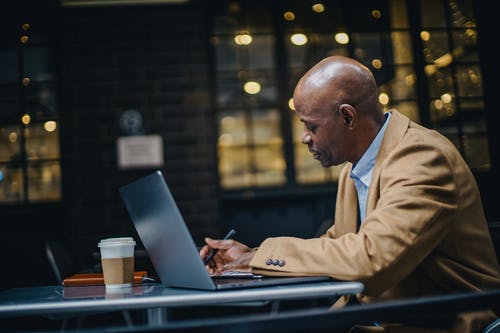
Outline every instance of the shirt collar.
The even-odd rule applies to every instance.
[[[371,176],[375,162],[387,125],[391,116],[391,112],[387,112],[384,114],[385,118],[384,124],[366,151],[362,156],[358,162],[354,167],[351,172],[351,178],[356,178],[360,180],[364,185],[368,187],[370,183]]]

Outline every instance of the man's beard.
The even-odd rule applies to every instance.
[[[322,166],[326,168],[331,166],[334,164],[329,153],[328,154],[325,150],[319,149],[315,148],[317,149],[310,150],[313,155],[314,159],[318,160],[321,164]]]

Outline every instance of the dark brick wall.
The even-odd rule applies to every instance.
[[[153,171],[153,169],[128,171],[117,169],[115,142],[122,133],[119,126],[120,113],[131,108],[142,113],[144,134],[160,134],[164,141],[164,166],[162,170],[181,211],[198,244],[208,235],[219,236],[223,231],[219,226],[219,211],[216,163],[216,128],[213,111],[210,104],[210,66],[208,18],[203,6],[156,6],[130,7],[126,6],[109,8],[62,8],[59,14],[61,23],[59,45],[61,113],[61,151],[63,167],[64,206],[66,214],[66,232],[72,239],[71,246],[79,252],[96,251],[99,238],[124,235],[136,235],[117,192],[119,186]]]

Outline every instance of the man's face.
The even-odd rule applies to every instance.
[[[296,106],[296,114],[304,124],[304,130],[301,139],[302,143],[307,145],[314,158],[321,162],[323,167],[328,167],[341,164],[346,161],[344,136],[345,133],[338,110],[332,110],[330,105],[324,105],[305,103],[301,103]]]

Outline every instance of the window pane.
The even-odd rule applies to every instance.
[[[242,49],[235,44],[232,37],[218,36],[213,39],[215,45],[215,49],[216,65],[218,70],[236,70],[239,68],[241,60],[240,60]]]
[[[445,11],[442,0],[435,1],[437,0],[421,0],[421,9],[422,25],[425,27],[445,27],[446,25]]]
[[[466,113],[470,113],[473,112],[477,114],[478,113],[484,113],[485,106],[484,104],[484,100],[481,98],[461,98],[460,101],[460,106],[462,110],[462,112]]]
[[[18,79],[18,72],[17,67],[18,69],[17,56],[17,50],[13,49],[9,49],[5,50],[0,50],[0,62],[3,66],[0,66],[0,83],[15,83]],[[4,97],[0,95],[0,98]]]
[[[1,170],[3,174],[3,180],[0,184],[0,203],[14,203],[23,201],[23,194],[22,196],[23,188],[23,184],[22,171],[20,168],[10,167],[4,164],[5,165],[0,165]]]
[[[226,188],[246,186],[251,184],[249,150],[247,146],[248,142],[248,131],[246,119],[244,111],[240,110],[232,110],[219,113],[219,132],[220,134],[218,142],[219,162],[219,172],[221,180],[221,185]]]
[[[289,33],[286,37],[285,44],[287,47],[288,58],[290,67],[308,68],[322,59],[327,56],[338,55],[348,55],[347,45],[338,44],[335,40],[335,34],[333,31],[330,33],[310,33],[306,34],[307,38],[307,43],[303,45],[297,45],[291,42],[291,38],[294,33]]]
[[[450,52],[448,41],[448,36],[446,32],[438,31],[432,31],[423,38],[423,50],[426,62],[429,63],[433,63],[438,62],[435,64],[441,67],[447,64],[446,61],[448,58],[443,56]]]
[[[282,138],[280,130],[280,118],[278,110],[274,109],[275,110],[256,110],[252,111],[252,136],[253,142],[258,143],[277,143],[282,144]]]
[[[218,153],[219,151],[219,170],[221,186],[224,188],[230,188],[250,186],[252,182],[251,174],[249,168],[250,162],[249,151],[247,147],[231,147],[219,146]]]
[[[278,109],[257,110],[250,111],[248,125],[243,111],[221,112],[220,117],[219,162],[219,170],[221,174],[221,182],[224,188],[247,186],[265,186],[282,184],[286,182],[285,173],[286,168],[283,152],[279,113]]]
[[[391,34],[393,54],[393,60],[395,64],[409,64],[413,63],[413,55],[412,57],[413,52],[409,33],[407,32],[394,31]]]
[[[460,142],[458,134],[458,129],[454,126],[435,126],[434,129],[438,131],[445,136],[454,143],[455,146],[460,150],[461,150]]]
[[[392,43],[389,35],[385,33],[352,33],[352,46],[354,49],[354,57],[371,69],[378,84],[382,84],[388,82],[394,78]]]
[[[412,99],[416,98],[416,87],[417,83],[415,74],[412,66],[395,66],[395,75],[393,80],[389,82],[390,86],[390,90],[389,95],[391,99],[401,100],[402,99]]]
[[[255,149],[256,175],[256,183],[261,186],[270,185],[278,185],[286,183],[285,172],[286,167],[283,155],[282,145],[279,143],[277,144],[272,144],[261,147],[260,146]]]
[[[40,81],[50,80],[54,79],[55,67],[52,61],[53,57],[50,50],[44,47],[26,47],[24,50],[24,70],[25,76],[30,77],[31,80]]]
[[[357,59],[362,63],[370,65],[373,59],[383,59],[382,50],[382,44],[379,33],[352,33],[352,39],[354,50],[354,54]]]
[[[27,103],[27,110],[30,114],[32,116],[32,120],[48,120],[57,117],[57,102],[56,89],[53,84],[40,84],[34,83],[25,88]]]
[[[263,71],[254,71],[250,72],[246,71],[242,71],[231,73],[218,74],[217,83],[217,101],[220,106],[240,107],[245,106],[251,107],[262,106],[269,106],[275,104],[277,99],[277,91],[273,72],[265,70]],[[247,93],[245,84],[250,82],[258,85],[259,92],[253,94]]]
[[[60,155],[59,148],[58,123],[54,121],[48,121],[42,124],[32,124],[25,129],[26,143],[26,148],[28,160],[47,159],[57,159]]]
[[[12,160],[19,161],[21,157],[21,145],[20,147],[21,140],[20,128],[17,126],[5,126],[0,128],[0,162],[8,162]]]
[[[28,177],[29,183],[28,200],[32,202],[57,201],[61,199],[61,172],[59,162],[49,162],[47,163],[42,163],[34,165],[30,165],[28,168]]]
[[[385,1],[343,1],[341,5],[345,10],[341,19],[337,21],[344,25],[348,25],[351,29],[355,29],[359,31],[364,31],[368,32],[373,31],[388,31],[390,22],[389,19],[389,14],[388,1],[384,0]]]
[[[17,109],[17,105],[19,98],[20,94],[20,90],[18,85],[16,84],[0,84],[0,103],[2,103],[2,108],[3,110],[5,104],[9,104],[15,106]],[[0,114],[0,119],[4,119],[5,115],[4,114]]]
[[[243,145],[247,144],[248,140],[244,112],[242,111],[228,111],[224,112],[220,112],[218,118],[219,116],[219,131],[220,135],[218,144],[224,147],[228,146]]]
[[[405,0],[391,0],[390,3],[390,10],[391,28],[395,29],[402,28],[408,28],[408,18],[407,13],[406,4]]]
[[[261,36],[257,35],[253,37],[253,41],[248,47],[248,69],[273,69],[275,61],[274,58],[274,45],[275,41],[274,36],[268,35],[263,35]]]
[[[479,58],[477,50],[477,31],[473,29],[468,29],[460,31],[452,31],[452,40],[454,47],[453,56],[454,54],[454,61],[459,62],[475,62],[479,61]]]
[[[481,71],[479,65],[471,65],[469,66],[457,66],[456,71],[456,78],[458,90],[458,95],[462,97],[465,96],[483,96],[482,78]]]
[[[286,26],[289,31],[303,31],[306,29],[310,31],[334,31],[338,30],[340,26],[344,25],[344,20],[350,20],[346,16],[350,9],[339,5],[340,4],[329,1],[322,1],[324,11],[320,12],[315,12],[312,8],[313,2],[305,1],[282,1],[285,5],[281,17]],[[283,14],[287,11],[293,12],[296,15],[292,21],[286,21]],[[367,16],[363,17],[366,21]]]
[[[450,69],[442,69],[438,71],[433,75],[428,78],[429,94],[431,98],[441,98],[442,95],[447,94],[453,95],[453,79],[452,74]]]
[[[217,9],[219,13],[215,20],[215,33],[219,34],[232,33],[236,31],[241,31],[250,30],[261,33],[263,32],[268,33],[272,31],[272,23],[271,13],[266,2],[254,1],[246,1],[244,2],[221,2],[219,3],[214,1],[213,6],[220,5]]]
[[[437,125],[441,122],[445,121],[454,117],[456,112],[456,106],[454,101],[442,98],[438,98],[430,102],[430,113],[431,121],[433,125]]]
[[[482,115],[472,115],[471,117],[467,117],[467,118],[463,123],[463,130],[464,134],[469,134],[486,133],[487,129],[486,121],[484,116]]]
[[[404,102],[394,103],[393,106],[400,112],[405,115],[413,121],[419,123],[420,121],[419,115],[419,111],[417,103],[412,101],[407,101],[409,102]]]
[[[243,93],[245,97],[245,101],[246,105],[253,107],[258,106],[265,107],[274,106],[277,101],[277,96],[278,96],[276,83],[274,75],[274,72],[267,71],[263,71],[250,76],[249,79],[242,83],[242,91],[246,90],[245,84],[249,82],[253,82],[258,84],[260,92],[253,94],[251,94],[245,91]]]
[[[217,104],[222,107],[227,106],[235,107],[243,105],[243,95],[240,83],[240,80],[236,72],[232,72],[228,73],[218,73],[217,82]]]
[[[218,71],[224,71],[231,70],[235,71],[245,69],[272,69],[274,66],[274,37],[270,35],[251,35],[252,40],[250,44],[246,45],[237,45],[234,37],[227,37],[223,36],[215,37],[214,41],[216,44],[216,63]]]
[[[294,67],[300,67],[298,68],[306,67],[309,60],[309,56],[308,47],[304,45],[295,45],[290,42],[290,35],[285,41],[285,45],[287,45],[288,58],[289,62],[289,66]]]
[[[484,135],[463,135],[464,143],[465,157],[470,167],[477,170],[488,171],[491,167],[490,162],[489,147],[488,138]]]
[[[457,27],[474,27],[476,26],[474,14],[473,1],[467,0],[454,0],[449,2],[451,14],[452,22],[452,26]]]

